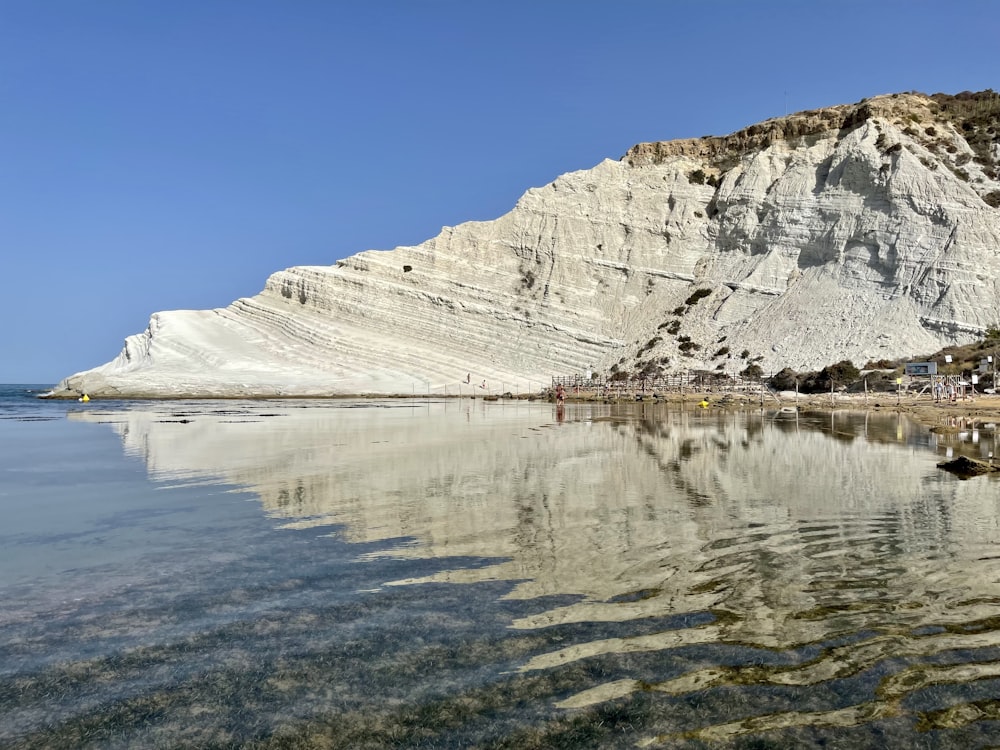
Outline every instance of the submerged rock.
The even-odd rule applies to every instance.
[[[953,473],[961,479],[965,479],[1000,470],[1000,468],[989,463],[963,456],[958,457],[949,461],[938,463],[937,467]]]

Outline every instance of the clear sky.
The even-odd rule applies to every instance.
[[[622,154],[636,142],[725,134],[770,117],[899,91],[946,92],[1000,88],[1000,2],[981,0],[699,1],[589,0],[169,0],[0,0],[0,382],[50,383],[115,358],[126,336],[143,331],[156,310],[217,308],[260,291],[270,273],[294,265],[328,264],[362,250],[417,244],[462,221],[493,219],[508,211],[525,190]]]

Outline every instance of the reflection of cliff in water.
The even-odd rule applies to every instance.
[[[936,470],[934,453],[913,447],[927,432],[895,415],[821,416],[815,420],[704,411],[673,412],[654,406],[569,405],[564,424],[554,424],[551,406],[538,404],[498,405],[451,403],[383,408],[301,405],[292,402],[221,409],[158,405],[149,411],[91,412],[79,418],[112,422],[129,452],[142,456],[156,479],[228,482],[254,491],[269,514],[293,526],[338,525],[350,541],[400,540],[391,555],[421,557],[472,556],[502,559],[488,568],[454,570],[438,578],[461,581],[492,577],[521,581],[513,595],[580,594],[584,599],[526,625],[585,619],[624,619],[656,614],[724,609],[738,616],[726,626],[730,637],[766,645],[813,641],[834,629],[872,627],[889,608],[918,624],[932,606],[937,622],[948,617],[948,603],[973,596],[978,583],[995,577],[978,562],[998,539],[993,482],[958,482]]]
[[[121,434],[127,452],[142,457],[157,480],[228,483],[256,492],[267,514],[289,527],[328,527],[352,542],[383,542],[381,556],[486,559],[484,565],[458,566],[427,579],[457,583],[495,579],[516,582],[509,596],[575,595],[576,599],[514,622],[525,629],[602,621],[621,637],[579,638],[524,662],[523,671],[559,669],[579,660],[664,655],[686,647],[729,650],[691,667],[686,657],[632,679],[609,679],[561,700],[564,707],[582,707],[639,692],[669,696],[720,688],[803,689],[876,672],[886,675],[846,707],[819,713],[798,712],[804,697],[754,723],[705,726],[697,736],[707,741],[804,725],[852,726],[907,712],[902,701],[924,688],[956,685],[953,710],[923,721],[970,722],[987,709],[965,697],[964,685],[1000,677],[993,654],[1000,641],[995,544],[1000,543],[995,481],[986,478],[964,482],[936,469],[936,436],[899,415],[739,413],[645,405],[568,405],[560,416],[547,404],[432,403],[326,404],[240,402],[223,406],[167,404],[73,415],[74,419],[108,422]],[[640,621],[654,624],[639,635],[630,627]],[[778,656],[761,661],[762,648]]]

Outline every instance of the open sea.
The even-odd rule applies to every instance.
[[[793,412],[770,408],[741,412],[676,405],[422,399],[366,400],[55,402],[35,398],[46,386],[0,386],[0,748],[983,748],[1000,746],[1000,483],[992,476],[960,480],[936,467],[946,455],[989,457],[998,448],[995,424],[964,419],[938,435],[892,411]]]

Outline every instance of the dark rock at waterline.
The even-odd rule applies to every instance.
[[[949,461],[938,463],[937,467],[953,473],[961,479],[967,479],[976,476],[1000,470],[1000,467],[995,466],[991,463],[988,463],[963,456],[958,457]]]

